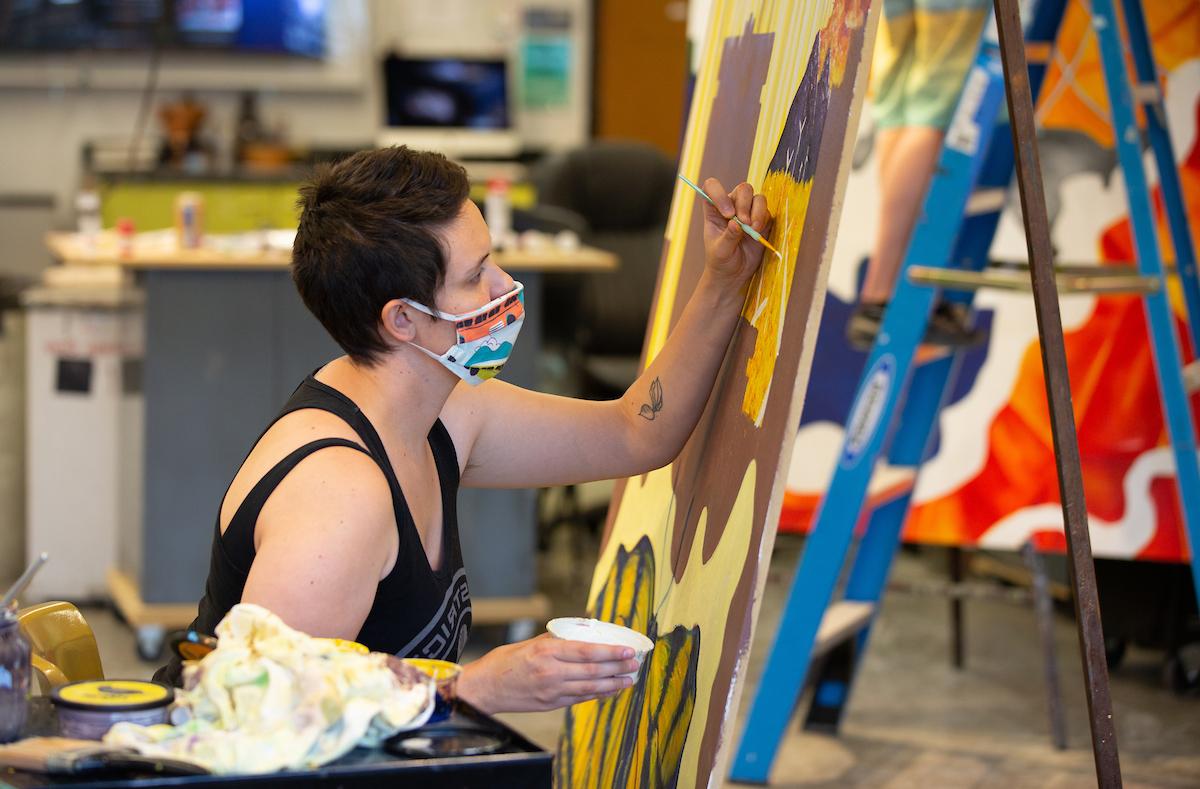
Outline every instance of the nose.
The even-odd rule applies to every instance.
[[[515,287],[515,281],[507,272],[497,266],[495,269],[496,274],[493,278],[490,294],[490,298],[494,300],[510,292]]]

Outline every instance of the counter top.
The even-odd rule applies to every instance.
[[[115,231],[102,232],[94,244],[88,245],[78,233],[48,232],[44,240],[52,255],[63,264],[75,266],[113,266],[136,270],[256,270],[286,269],[291,264],[291,249],[277,242],[262,244],[262,234],[210,237],[211,246],[194,249],[181,249],[175,245],[173,231],[158,231],[136,235],[128,255],[120,255]],[[610,252],[586,246],[570,251],[549,245],[538,249],[501,250],[492,254],[499,266],[513,271],[578,272],[616,270],[619,259]]]

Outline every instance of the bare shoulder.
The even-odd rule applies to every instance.
[[[255,554],[241,599],[271,609],[294,627],[315,635],[355,638],[372,605],[378,584],[395,566],[399,542],[387,479],[373,458],[350,447],[330,447],[314,453],[299,462],[273,492],[260,513],[255,530]]]
[[[344,420],[329,412],[317,409],[303,409],[289,414],[281,418],[259,439],[233,479],[222,503],[220,517],[222,529],[228,524],[237,508],[256,483],[291,452],[310,442],[324,438],[342,438],[361,444],[361,440],[351,427]],[[357,450],[345,449],[344,452],[354,452],[361,455]],[[328,449],[315,454],[319,455],[333,450]]]
[[[302,554],[327,559],[336,554],[394,560],[398,542],[391,492],[387,479],[373,458],[356,449],[335,446],[323,449],[303,459],[287,475],[267,500],[260,513],[255,530],[255,548],[260,551],[265,543],[282,541],[293,545]]]

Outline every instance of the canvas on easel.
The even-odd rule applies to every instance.
[[[732,718],[736,710],[781,505],[784,484],[808,378],[841,201],[866,80],[871,40],[880,4],[862,0],[717,0],[712,9],[680,162],[681,173],[696,183],[713,176],[729,187],[746,180],[765,195],[775,220],[769,240],[783,255],[767,255],[748,289],[745,305],[708,404],[693,435],[677,459],[664,468],[617,483],[589,599],[589,615],[644,631],[655,643],[635,687],[610,699],[569,708],[555,766],[559,787],[643,787],[708,786],[723,780]],[[661,348],[703,271],[702,211],[692,190],[679,181],[672,204],[644,354],[648,362]]]

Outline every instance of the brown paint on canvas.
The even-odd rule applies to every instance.
[[[675,583],[683,577],[702,511],[708,509],[701,559],[708,562],[720,542],[742,480],[742,471],[757,461],[749,554],[730,601],[730,610],[742,613],[728,619],[723,638],[707,641],[722,646],[713,688],[734,688],[734,673],[751,635],[760,548],[786,433],[796,429],[789,418],[795,397],[794,384],[806,343],[816,341],[807,331],[829,238],[837,229],[829,227],[861,59],[863,30],[860,26],[848,37],[850,54],[842,81],[830,93],[809,204],[815,210],[807,214],[798,252],[773,379],[778,384],[768,398],[761,428],[756,428],[741,408],[746,366],[754,350],[758,330],[740,318],[709,401],[695,430],[674,465],[672,483],[677,500],[669,553]],[[765,78],[773,34],[754,34],[749,23],[741,37],[727,40],[700,175],[704,178],[714,176],[730,187],[742,180],[748,170],[752,142],[747,131],[756,128],[759,109],[757,91],[745,91],[745,85],[761,85]],[[704,267],[702,212],[696,206],[685,240],[685,253],[670,321],[673,328]],[[720,749],[723,722],[730,709],[715,699],[708,711],[699,757],[700,777],[711,773]],[[628,483],[621,479],[615,487],[601,545],[609,541]],[[651,322],[658,306],[663,268],[661,264]],[[663,263],[670,248],[664,244]]]
[[[713,123],[710,127],[700,170],[703,180],[714,176],[730,189],[745,179],[753,149],[752,130],[756,128],[761,109],[758,92],[744,90],[747,85],[763,85],[768,70],[774,34],[753,34],[753,17],[745,24],[743,36],[726,40],[712,113]],[[672,330],[705,268],[702,206],[697,202],[685,241],[685,252],[669,324]],[[627,482],[623,478],[616,483],[607,516],[601,548],[606,545],[616,520]],[[658,279],[650,313],[647,335],[659,308],[663,272],[671,244],[665,241],[660,259]],[[702,435],[705,420],[703,416],[692,436]]]
[[[775,389],[768,400],[762,428],[755,431],[739,407],[740,395],[720,411],[721,416],[714,425],[714,438],[725,434],[733,444],[718,444],[731,456],[728,468],[744,468],[751,458],[758,460],[751,550],[731,602],[731,610],[742,611],[742,617],[730,617],[722,641],[722,653],[713,686],[731,688],[740,651],[748,648],[752,621],[752,597],[759,570],[757,549],[761,541],[784,433],[798,428],[787,420],[794,395],[790,385],[796,379],[805,341],[815,342],[815,325],[809,337],[807,319],[813,308],[822,260],[836,228],[830,226],[830,215],[835,197],[860,59],[847,62],[843,83],[831,92],[810,203],[825,210],[807,214],[786,314],[785,330],[774,378],[789,385]],[[715,703],[710,706],[700,753],[701,774],[713,768],[719,748],[722,724],[728,709]],[[727,524],[732,499],[723,516],[709,512],[703,558],[710,556],[720,538],[713,524]],[[713,463],[698,477],[693,491],[707,491],[725,463]],[[852,38],[850,52],[861,52],[863,31],[860,27]],[[742,370],[753,346],[739,347],[736,357]],[[739,335],[750,335],[752,330],[748,325],[739,325]],[[760,455],[759,448],[766,447],[770,456]],[[733,427],[738,424],[749,426],[747,430]]]

